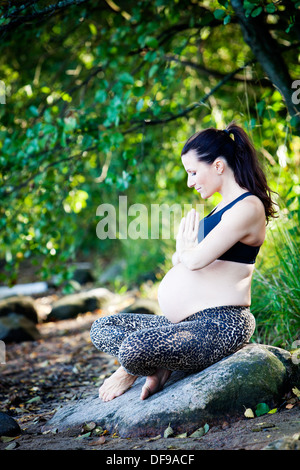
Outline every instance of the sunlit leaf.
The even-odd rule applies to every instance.
[[[251,408],[247,408],[244,413],[244,416],[247,418],[253,418],[255,417],[253,412]]]

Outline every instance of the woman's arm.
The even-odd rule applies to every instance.
[[[258,214],[257,206],[253,204],[248,204],[245,211],[245,204],[232,207],[231,210],[224,214],[220,222],[200,243],[193,247],[183,246],[179,253],[180,260],[189,270],[197,270],[203,268],[217,259],[236,243],[251,232],[257,226],[261,223]],[[263,212],[260,217],[264,218]]]
[[[172,263],[174,267],[176,265],[180,263],[179,257],[177,252],[175,252],[172,257]]]

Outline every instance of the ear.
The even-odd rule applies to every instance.
[[[221,175],[224,171],[225,167],[225,163],[223,158],[222,157],[218,157],[213,163],[213,166],[217,174]]]

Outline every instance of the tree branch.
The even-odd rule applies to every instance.
[[[209,76],[211,75],[222,79],[228,76],[217,70],[207,68],[204,66],[188,60],[182,60],[174,56],[166,55],[163,57],[168,61],[173,61],[192,68]],[[250,84],[257,84],[258,80],[249,78],[249,80],[241,76],[234,76],[230,79],[237,82],[246,82]],[[259,84],[266,87],[270,87],[272,85],[269,80],[263,78],[259,80]]]
[[[242,66],[238,68],[232,72],[224,76],[222,80],[221,79],[215,87],[214,87],[196,103],[190,106],[181,112],[177,114],[164,119],[148,120],[130,121],[131,124],[139,123],[139,125],[131,129],[124,132],[125,134],[136,130],[145,125],[149,126],[166,123],[177,119],[186,116],[196,108],[205,103],[211,95],[213,95],[218,89],[222,87],[222,85],[232,79],[235,74],[242,70],[251,63],[256,62],[256,59],[251,59]]]
[[[35,13],[27,14],[27,15],[22,12],[28,7],[31,6],[35,7],[37,2],[32,2],[25,5],[21,5],[19,9],[14,10],[11,15],[1,15],[7,19],[11,19],[11,21],[7,24],[0,26],[0,36],[4,36],[5,34],[13,29],[15,29],[19,26],[26,23],[36,21],[41,21],[45,18],[51,17],[52,15],[57,14],[69,7],[73,5],[79,5],[85,3],[87,3],[91,0],[62,0],[54,4],[50,5],[46,7],[42,10],[35,9]]]

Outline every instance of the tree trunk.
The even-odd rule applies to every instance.
[[[295,91],[292,87],[292,79],[286,64],[281,54],[280,48],[277,42],[271,35],[266,24],[261,16],[255,17],[246,17],[242,0],[231,0],[232,6],[237,16],[243,35],[245,41],[251,49],[261,66],[272,82],[282,95],[285,101],[290,117],[297,116],[297,129],[299,132],[300,120],[300,104],[293,103],[292,96]]]

